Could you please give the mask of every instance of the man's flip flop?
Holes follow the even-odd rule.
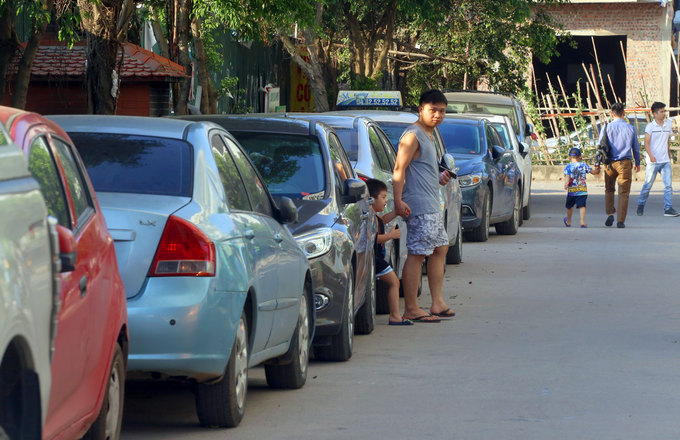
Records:
[[[571,227],[571,225],[567,223],[567,217],[563,218],[564,225],[567,227]]]
[[[409,319],[403,318],[402,317],[402,321],[398,322],[390,321],[388,321],[389,325],[398,326],[409,326],[414,325],[414,322]]]
[[[450,318],[455,316],[455,312],[449,308],[447,308],[447,309],[441,312],[437,313],[433,313],[431,314],[440,318]]]
[[[412,318],[404,318],[410,320],[414,322],[427,323],[438,323],[442,321],[438,318],[430,314],[427,315],[423,315],[418,317]]]

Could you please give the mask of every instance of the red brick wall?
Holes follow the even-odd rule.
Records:
[[[627,57],[626,102],[628,106],[641,102],[640,93],[646,90],[649,101],[661,100],[668,103],[670,95],[670,52],[667,46],[670,45],[672,9],[659,6],[659,2],[647,3],[633,3],[611,2],[612,3],[568,4],[551,7],[548,13],[563,25],[565,30],[578,35],[626,35],[627,39],[626,49]]]

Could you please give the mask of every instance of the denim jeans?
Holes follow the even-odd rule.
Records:
[[[653,184],[655,180],[657,173],[661,174],[662,181],[664,185],[664,210],[669,210],[672,206],[672,170],[670,162],[658,163],[653,163],[649,162],[646,166],[646,170],[645,181],[638,200],[638,205],[644,205],[646,202]]]

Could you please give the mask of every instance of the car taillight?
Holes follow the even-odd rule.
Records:
[[[357,177],[365,182],[366,182],[370,179],[369,178],[361,174],[357,174]]]
[[[215,276],[215,244],[199,230],[196,226],[185,220],[171,215],[167,222],[150,269],[149,276]]]
[[[532,140],[537,141],[538,139],[538,137],[536,133],[531,133],[531,136]]]

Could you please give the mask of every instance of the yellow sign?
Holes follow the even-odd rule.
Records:
[[[290,77],[291,84],[290,107],[290,112],[314,112],[314,101],[311,87],[307,76],[298,65],[293,60],[290,64],[291,68]],[[309,61],[309,57],[306,52],[306,48],[302,47],[298,47],[298,52],[307,63]]]

